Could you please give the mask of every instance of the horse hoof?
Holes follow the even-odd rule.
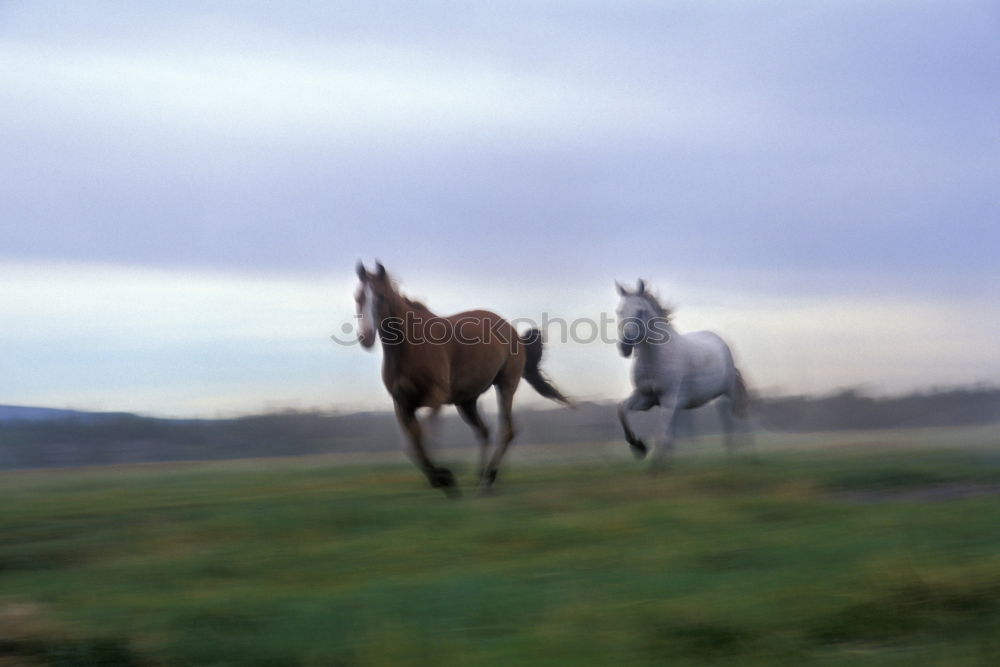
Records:
[[[435,488],[441,488],[449,497],[456,498],[460,497],[461,493],[457,485],[454,475],[449,469],[441,467],[434,469],[430,477],[431,485]]]
[[[645,458],[648,452],[647,446],[640,440],[634,443],[630,443],[630,448],[633,455],[637,460],[641,460]]]
[[[482,473],[480,477],[480,489],[487,489],[492,488],[496,481],[497,475],[497,470],[487,470]]]
[[[453,474],[448,468],[442,467],[437,467],[432,470],[432,476],[434,483],[438,486],[447,486],[455,484],[455,479]]]

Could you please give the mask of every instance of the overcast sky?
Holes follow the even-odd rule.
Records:
[[[545,0],[501,2],[0,2],[0,402],[185,415],[228,414],[281,407],[389,407],[377,373],[381,357],[329,339],[352,319],[355,260],[380,258],[409,292],[442,313],[487,306],[509,317],[597,318],[617,305],[612,281],[644,277],[676,306],[681,329],[713,327],[731,341],[746,374],[759,388],[810,393],[856,384],[887,391],[1000,379],[1000,268],[1000,7],[994,2],[688,2]],[[567,393],[588,398],[618,398],[628,391],[627,366],[611,345],[553,341],[545,364]]]

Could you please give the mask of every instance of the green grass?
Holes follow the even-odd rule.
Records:
[[[680,455],[671,473],[654,478],[641,465],[620,460],[542,466],[513,461],[495,497],[450,501],[424,485],[411,465],[343,465],[336,457],[0,473],[0,665],[762,665],[985,665],[1000,662],[1000,494],[1000,450],[993,435],[945,431],[896,435],[889,446],[873,436],[820,437],[763,444],[755,459],[727,463],[713,447]]]

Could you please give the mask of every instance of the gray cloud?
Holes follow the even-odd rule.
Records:
[[[732,338],[757,384],[809,391],[863,380],[894,389],[995,377],[1000,195],[1000,13],[991,3],[735,3],[549,0],[529,2],[38,2],[0,2],[0,272],[14,289],[1,292],[5,356],[2,392],[8,402],[188,412],[254,409],[274,399],[294,406],[356,401],[358,406],[385,404],[375,356],[333,346],[327,335],[352,317],[353,262],[380,257],[411,292],[442,311],[486,304],[510,316],[586,317],[614,307],[612,280],[644,276],[672,302],[684,328],[713,328]],[[612,349],[554,344],[546,363],[552,375],[582,394],[614,398],[628,389],[625,369]]]
[[[955,288],[997,278],[994,260],[1000,167],[997,13],[988,3],[754,4],[554,2],[483,5],[479,3],[219,3],[142,5],[14,2],[0,8],[0,82],[0,120],[10,133],[0,169],[0,218],[6,221],[2,257],[280,271],[319,271],[374,255],[410,266],[489,275],[530,267],[547,276],[643,273],[665,264],[677,272],[765,270],[805,276],[814,271],[921,288],[944,282]]]

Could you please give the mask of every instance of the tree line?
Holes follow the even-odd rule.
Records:
[[[0,420],[0,468],[54,467],[160,461],[205,460],[350,452],[398,451],[402,445],[395,418],[390,412],[339,413],[288,411],[228,419],[162,419],[128,414],[70,413],[42,418],[11,417]],[[902,396],[876,397],[854,388],[823,396],[757,396],[754,401],[750,426],[755,429],[794,432],[959,426],[997,423],[1000,419],[1000,388],[977,387],[923,391]],[[522,409],[516,414],[519,428],[518,444],[565,444],[616,441],[622,439],[613,403],[583,403],[577,410],[555,409],[536,410]],[[439,447],[471,446],[474,439],[455,414],[448,414],[440,419]],[[701,434],[718,432],[715,410],[708,406],[690,413],[688,430]],[[639,428],[655,429],[655,410],[640,419]],[[11,410],[7,414],[27,413]]]

